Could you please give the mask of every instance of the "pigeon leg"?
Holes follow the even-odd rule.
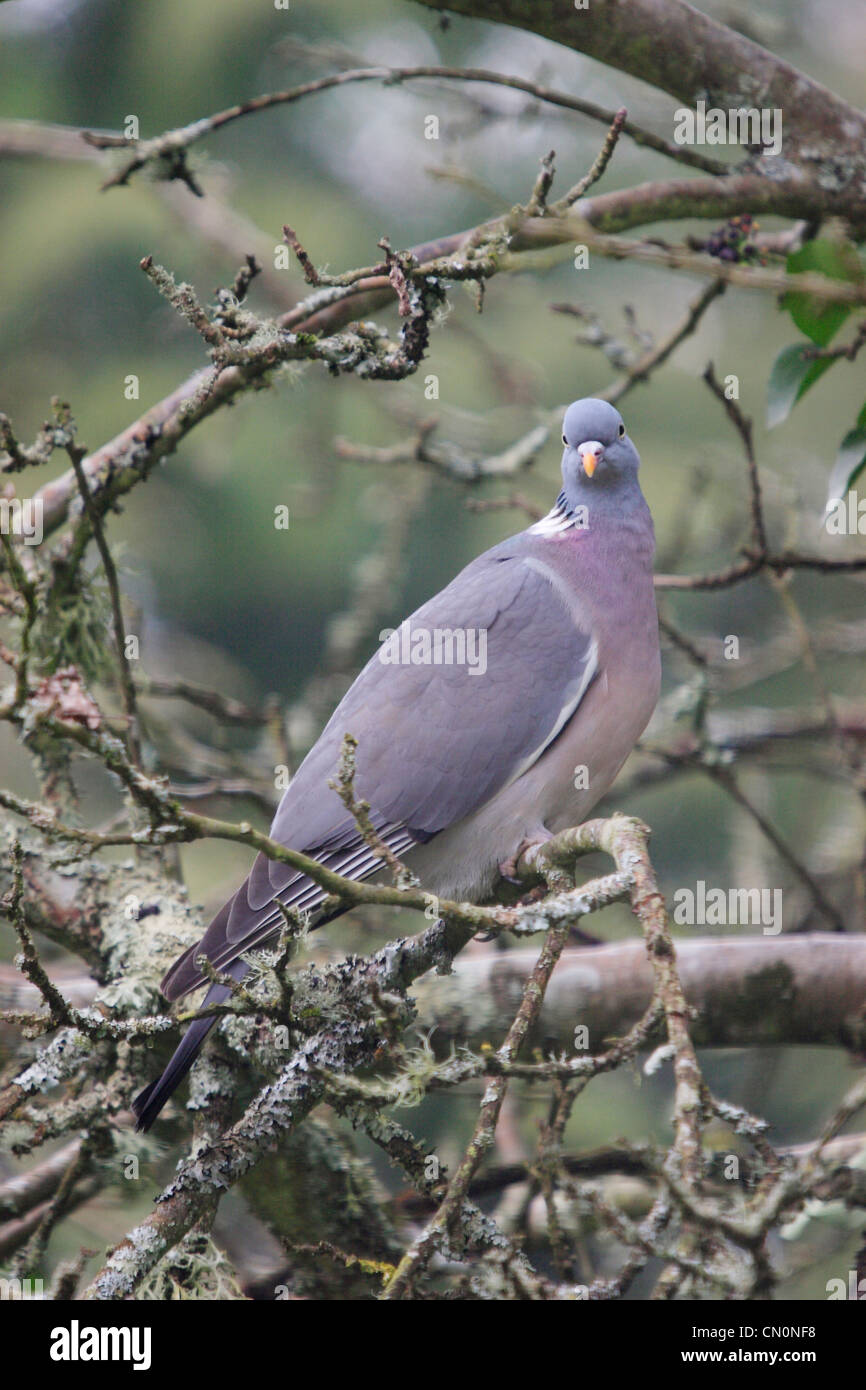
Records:
[[[553,833],[542,825],[537,833],[530,838],[524,838],[512,856],[500,862],[498,869],[501,877],[511,884],[519,885],[521,881],[517,875],[517,867],[521,857],[530,849],[541,846],[553,838]]]

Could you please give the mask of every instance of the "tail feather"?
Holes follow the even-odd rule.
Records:
[[[236,895],[224,904],[211,923],[203,938],[180,957],[163,978],[161,989],[167,1000],[173,1001],[194,989],[204,981],[195,962],[205,954],[214,966],[239,981],[248,969],[246,962],[240,959],[237,953],[265,943],[279,931],[283,920],[270,904],[251,917],[251,929],[240,939],[227,940],[227,927]],[[194,1021],[190,1025],[163,1073],[136,1096],[131,1107],[137,1118],[136,1130],[143,1131],[149,1129],[173,1093],[191,1068],[216,1020],[211,1018]],[[302,881],[310,887],[304,890],[306,896],[313,889],[314,902],[305,905],[315,914],[315,927],[320,926],[345,912],[347,907],[341,906],[322,914],[314,895],[320,898],[326,895],[308,880]],[[224,1002],[231,992],[227,985],[211,985],[202,1006]],[[359,877],[368,877],[375,869],[377,861],[373,860]],[[271,923],[269,915],[276,915],[278,920]],[[342,872],[343,864],[336,864],[337,870]],[[290,897],[287,905],[296,905]],[[257,932],[255,918],[260,919]]]
[[[207,1018],[194,1021],[189,1027],[162,1074],[141,1091],[132,1102],[131,1107],[137,1118],[136,1130],[144,1132],[149,1129],[166,1103],[191,1068],[217,1018]],[[228,985],[211,985],[201,1007],[224,1002],[231,992]],[[244,961],[235,960],[226,972],[238,980],[245,974],[248,967]]]

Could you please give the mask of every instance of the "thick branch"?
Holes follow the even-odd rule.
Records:
[[[559,0],[420,0],[426,7],[507,24],[542,35],[663,90],[691,108],[702,98],[709,107],[735,108],[746,105],[783,110],[786,150],[805,163],[831,163],[839,183],[855,183],[863,173],[866,144],[866,118],[861,112],[756,43],[679,0],[596,0],[581,10]],[[840,149],[848,152],[847,178],[837,161]]]
[[[820,217],[835,212],[849,216],[859,230],[866,228],[866,199],[856,203],[816,188],[774,184],[753,175],[731,177],[655,182],[582,200],[575,207],[576,218],[525,218],[511,233],[509,267],[520,269],[519,252],[572,243],[582,224],[612,233],[646,223],[692,217],[724,218],[746,209],[795,217]],[[260,352],[250,365],[231,365],[215,374],[212,368],[199,370],[83,462],[89,481],[110,477],[113,497],[129,490],[160,461],[171,454],[196,425],[251,388],[281,360],[326,355],[321,346],[280,352],[276,347],[269,362]],[[387,274],[364,277],[343,291],[329,291],[330,300],[321,307],[311,301],[276,320],[277,328],[303,334],[333,332],[391,302],[395,294]],[[78,485],[71,469],[39,490],[46,536],[62,524]],[[492,232],[492,223],[417,246],[412,251],[421,268]],[[824,286],[821,277],[811,276],[808,284],[828,297],[857,298],[858,289],[838,280]],[[697,260],[707,264],[707,273],[716,276],[721,263],[699,256],[687,269],[697,270]],[[786,277],[784,284],[789,290],[799,284],[798,277]],[[780,288],[783,280],[773,277],[773,288]]]
[[[688,1003],[696,1012],[690,1030],[696,1045],[704,1047],[737,1047],[791,1044],[809,1046],[861,1047],[866,1033],[866,938],[817,933],[792,936],[705,936],[675,939],[679,972]],[[600,1051],[605,1039],[621,1035],[644,1014],[652,994],[652,973],[641,941],[630,941],[566,951],[548,988],[540,1021],[530,1041],[557,1056],[563,1047],[573,1052],[575,1025],[584,1024],[588,1029],[590,1051]],[[465,1044],[476,1049],[496,1038],[512,1019],[515,1002],[536,960],[536,951],[522,947],[503,954],[460,957],[449,977],[432,977],[420,983],[416,991],[421,1023],[431,1030],[437,1050]]]

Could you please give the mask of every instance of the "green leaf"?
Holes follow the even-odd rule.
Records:
[[[782,349],[774,361],[768,384],[767,413],[767,427],[772,428],[786,419],[793,406],[837,358],[814,359],[814,345],[807,343],[798,343]]]
[[[866,426],[859,425],[846,434],[840,445],[830,479],[828,490],[828,507],[833,500],[845,497],[866,467]],[[866,412],[865,407],[861,414],[861,418]]]
[[[821,237],[808,242],[787,257],[787,272],[792,273],[817,272],[831,279],[859,283],[864,279],[864,269],[856,248],[849,240]],[[788,311],[797,327],[818,346],[825,347],[852,312],[852,305],[830,302],[802,293],[790,292],[783,297],[782,304]]]

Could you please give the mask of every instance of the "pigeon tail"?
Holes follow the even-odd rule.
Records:
[[[134,1099],[131,1107],[137,1118],[136,1131],[147,1131],[152,1125],[162,1109],[192,1066],[217,1018],[210,1017],[194,1021],[189,1027],[162,1074],[141,1091]],[[209,988],[201,1008],[224,1002],[231,992],[229,985],[215,984]],[[237,959],[224,972],[239,981],[248,969],[247,962]]]

